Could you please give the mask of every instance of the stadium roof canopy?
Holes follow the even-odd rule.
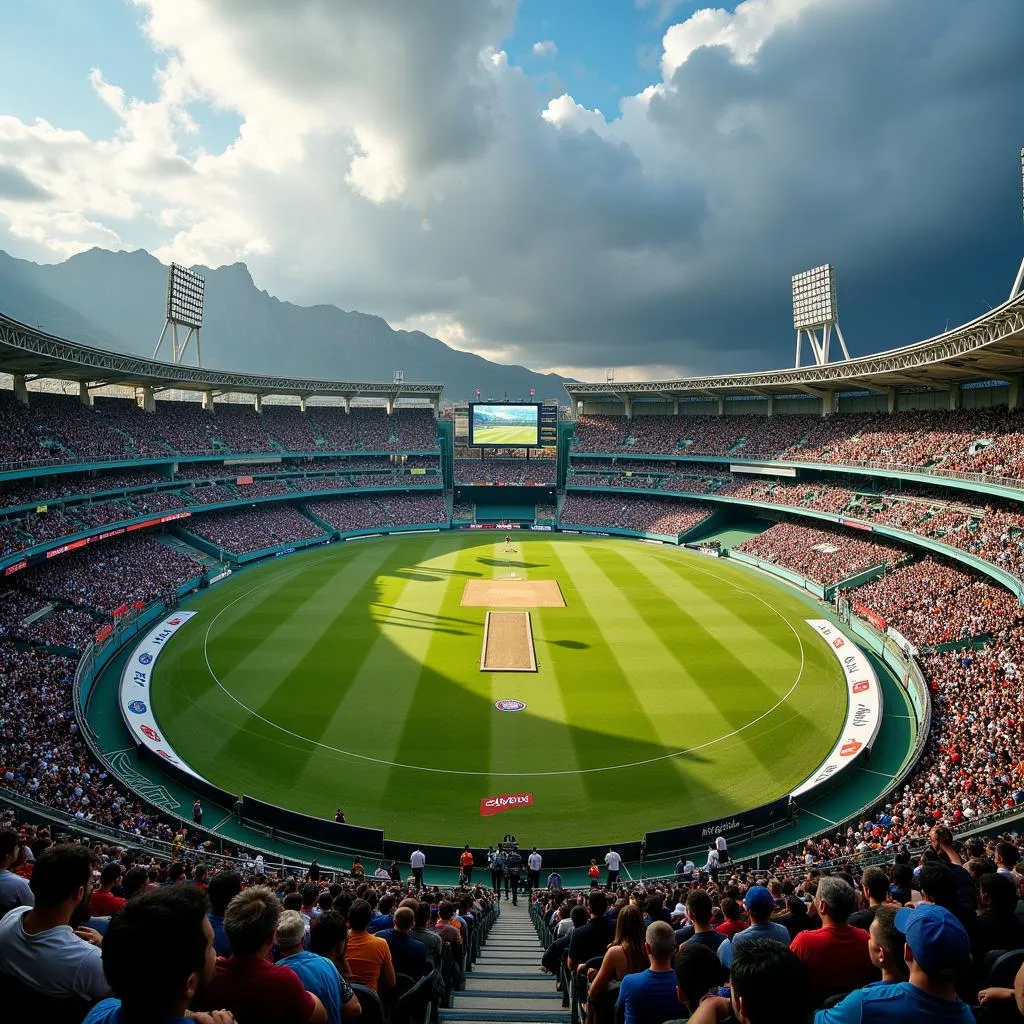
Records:
[[[74,381],[93,387],[111,384],[151,388],[155,391],[177,389],[215,394],[236,393],[259,395],[290,395],[306,398],[322,396],[350,399],[358,397],[413,397],[438,400],[443,390],[444,384],[397,382],[365,382],[295,378],[231,372],[173,363],[107,351],[69,341],[24,324],[0,313],[0,372],[22,375],[29,379],[46,378]]]
[[[926,340],[873,355],[825,364],[791,369],[645,382],[567,383],[564,387],[574,401],[598,398],[674,400],[699,397],[813,395],[863,390],[879,392],[913,389],[951,389],[967,383],[1015,378],[1024,375],[1024,292],[973,321]]]

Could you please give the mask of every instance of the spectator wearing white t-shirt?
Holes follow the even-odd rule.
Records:
[[[719,834],[715,840],[715,845],[719,855],[719,861],[720,865],[728,862],[729,858],[727,848],[727,842],[724,835]]]
[[[720,867],[720,856],[716,845],[712,844],[709,849],[707,858],[707,862],[704,868],[705,872],[709,874],[712,879],[717,879],[718,872]]]
[[[417,847],[410,856],[410,864],[417,890],[423,887],[423,873],[426,858],[423,852]]]
[[[612,887],[617,886],[619,874],[621,869],[621,856],[612,848],[609,849],[605,856],[604,861],[608,870],[607,886]]]
[[[0,971],[43,995],[58,998],[76,997],[87,1002],[93,1002],[109,994],[110,989],[103,972],[98,933],[88,928],[73,930],[70,923],[77,908],[87,904],[91,891],[94,856],[88,847],[75,844],[52,846],[37,859],[30,884],[36,901],[34,907],[20,907],[9,912],[0,923]]]
[[[542,858],[535,846],[527,859],[528,873],[528,883],[531,890],[536,889],[540,887],[540,873],[542,866]]]

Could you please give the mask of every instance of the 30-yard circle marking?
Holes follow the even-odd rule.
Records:
[[[702,750],[737,736],[761,722],[786,703],[801,681],[806,663],[805,649],[801,636],[788,617],[763,598],[736,583],[699,566],[691,566],[694,570],[713,577],[762,604],[785,623],[796,638],[800,653],[800,666],[794,682],[782,697],[769,709],[743,726],[710,740],[651,758],[604,766],[548,771],[505,772],[442,768],[406,763],[359,753],[309,738],[265,717],[238,698],[223,684],[211,665],[209,651],[210,635],[220,617],[239,602],[271,583],[276,583],[285,575],[290,576],[304,571],[310,566],[328,559],[330,554],[283,573],[276,574],[245,591],[226,605],[212,618],[205,631],[203,641],[203,657],[208,671],[215,684],[228,698],[254,718],[287,736],[343,756],[388,767],[446,775],[509,778],[534,778],[596,774],[639,767],[676,758]]]

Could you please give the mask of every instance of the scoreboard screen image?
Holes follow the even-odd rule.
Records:
[[[536,403],[520,404],[505,403],[497,404],[474,403],[470,405],[470,432],[469,445],[476,447],[537,447],[540,443],[540,405]]]

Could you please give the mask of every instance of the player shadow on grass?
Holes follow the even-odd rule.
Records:
[[[498,559],[479,557],[477,561],[483,564],[493,567],[505,568],[512,567],[528,569],[535,568],[549,568],[549,565],[545,563],[531,563],[507,559]]]
[[[445,581],[446,577],[457,576],[472,578],[479,578],[482,574],[481,572],[431,567],[424,569],[418,568],[412,569],[408,568],[392,569],[380,574],[384,576],[418,582],[440,582]]]
[[[548,640],[544,639],[541,642],[567,649],[574,650],[584,650],[589,649],[591,645],[581,641],[575,640]]]

